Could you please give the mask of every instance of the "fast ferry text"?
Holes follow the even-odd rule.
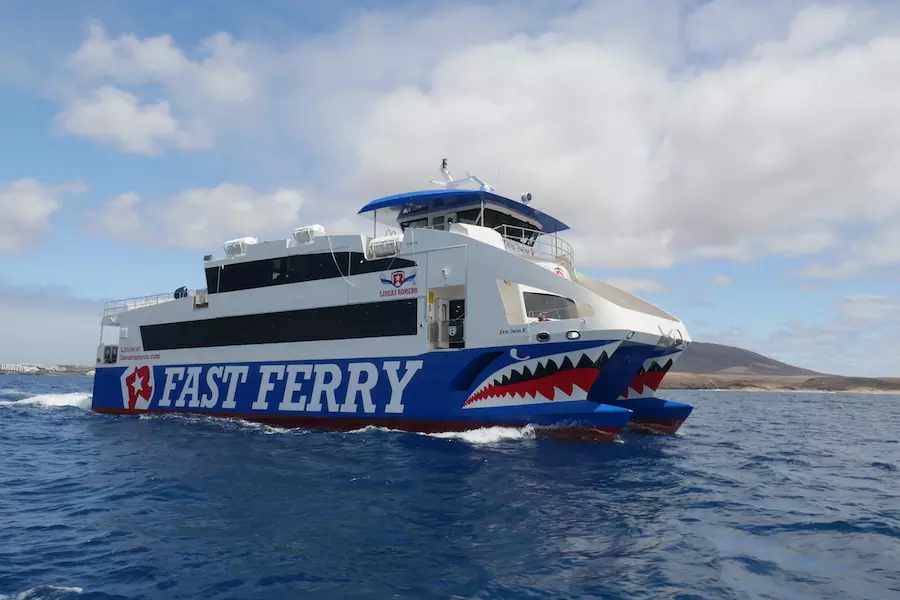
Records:
[[[148,409],[155,399],[156,408],[189,408],[271,412],[348,413],[377,413],[400,414],[404,412],[403,396],[407,387],[423,366],[423,360],[386,360],[379,366],[372,362],[283,364],[182,366],[131,366],[120,376],[125,408]]]

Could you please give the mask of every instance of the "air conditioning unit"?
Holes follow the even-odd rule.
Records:
[[[318,224],[297,228],[293,230],[293,239],[299,244],[305,244],[312,243],[316,237],[321,237],[326,235],[325,230],[323,226]]]
[[[223,248],[227,256],[238,256],[246,253],[247,247],[249,245],[257,243],[257,238],[253,237],[244,237],[227,241],[223,244]]]
[[[403,235],[399,235],[388,236],[372,239],[369,243],[368,247],[371,254],[374,258],[386,257],[395,255],[399,252],[403,242]]]

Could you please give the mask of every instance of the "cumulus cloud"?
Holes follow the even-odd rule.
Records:
[[[250,186],[224,183],[212,188],[194,188],[156,202],[144,202],[136,192],[129,192],[110,199],[97,214],[90,231],[123,241],[146,241],[193,249],[208,249],[232,238],[248,236],[263,237],[273,234],[287,236],[297,222],[304,200],[300,190],[281,188],[269,193],[259,193]],[[160,230],[161,236],[153,235]]]
[[[124,242],[144,241],[150,239],[139,210],[141,199],[137,193],[132,191],[124,193],[107,201],[100,210],[91,211],[88,216],[88,228],[91,233],[108,237],[114,240]]]
[[[140,105],[137,95],[110,87],[102,87],[94,92],[91,97],[76,101],[57,116],[57,123],[68,133],[114,144],[124,153],[152,155],[159,154],[162,146],[167,144],[184,149],[204,148],[211,145],[210,136],[201,123],[195,123],[187,128],[170,115],[169,102],[161,100],[155,104]]]
[[[843,298],[840,305],[841,313],[849,319],[863,321],[876,321],[885,324],[900,323],[900,300],[874,294],[855,294]]]
[[[50,228],[50,218],[61,206],[62,196],[68,193],[83,193],[88,187],[80,183],[73,183],[53,186],[43,184],[33,179],[25,178],[4,186],[0,186],[0,254],[14,254],[38,244]]]
[[[87,37],[67,61],[70,68],[81,78],[87,81],[111,81],[125,85],[154,83],[161,84],[171,91],[200,97],[204,101],[231,104],[243,104],[253,99],[258,90],[258,84],[252,72],[245,65],[248,49],[246,44],[236,43],[229,34],[221,33],[204,38],[197,47],[198,59],[192,60],[176,44],[171,35],[160,35],[139,39],[130,33],[111,40],[102,24],[96,23],[89,26]]]
[[[845,244],[839,257],[833,259],[831,263],[819,262],[797,270],[797,276],[814,279],[844,279],[875,272],[900,265],[900,218],[871,225],[869,229],[857,239]]]
[[[211,245],[221,244],[224,238],[247,235],[258,236],[284,231],[290,228],[297,222],[298,214],[305,201],[298,190],[280,189],[268,194],[259,194],[248,186],[225,183],[213,188],[199,188],[186,191],[166,201],[158,212],[159,218],[168,231],[173,244],[189,248],[207,248]]]
[[[638,50],[597,40],[571,40],[552,32],[481,44],[451,52],[431,71],[428,83],[408,85],[383,94],[357,132],[355,188],[381,194],[421,183],[422,157],[451,156],[457,165],[491,179],[498,170],[503,174],[499,187],[514,196],[526,190],[534,192],[535,202],[605,241],[587,248],[580,256],[593,265],[614,267],[659,266],[684,257],[722,257],[745,261],[770,254],[796,256],[816,254],[839,243],[833,229],[854,222],[876,222],[896,212],[898,129],[884,126],[898,118],[900,38],[885,37],[858,43],[848,40],[857,33],[847,8],[811,8],[797,13],[782,39],[758,42],[746,55],[734,57],[723,65],[672,74],[665,64],[651,62]],[[624,241],[656,236],[672,232],[666,247],[641,243],[624,257],[608,250]]]
[[[873,265],[896,265],[888,223],[900,220],[900,127],[900,37],[892,26],[898,14],[886,5],[813,4],[803,1],[712,0],[701,5],[685,2],[580,2],[574,11],[557,3],[442,4],[427,12],[362,11],[333,32],[287,47],[217,33],[189,51],[165,34],[140,38],[130,34],[111,35],[95,24],[68,63],[80,85],[116,85],[127,89],[159,84],[178,117],[204,119],[234,152],[288,178],[295,177],[298,162],[316,164],[307,183],[330,202],[306,208],[321,213],[349,212],[371,197],[425,186],[439,159],[449,156],[453,169],[479,174],[509,196],[532,191],[534,203],[573,225],[571,239],[582,267],[663,268],[684,260],[718,258],[747,262],[766,256],[818,257],[856,242],[858,249],[846,265],[815,259],[808,274],[859,273]],[[883,239],[878,251],[865,249],[856,236],[866,227],[871,239]]]

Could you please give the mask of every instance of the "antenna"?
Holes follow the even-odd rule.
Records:
[[[495,189],[479,177],[474,175],[469,175],[467,172],[467,177],[463,179],[454,179],[448,168],[448,159],[443,157],[440,169],[442,180],[437,180],[432,177],[429,181],[434,184],[442,186],[449,189],[455,189],[464,183],[471,181],[478,184],[481,191],[493,192]]]

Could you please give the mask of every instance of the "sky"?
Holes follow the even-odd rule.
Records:
[[[886,1],[820,2],[793,0],[550,0],[425,2],[420,0],[192,0],[105,0],[0,1],[0,362],[93,363],[103,301],[205,286],[201,258],[234,237],[285,238],[294,227],[317,223],[336,233],[370,232],[372,224],[355,213],[374,197],[430,187],[443,157],[455,175],[477,174],[510,198],[531,191],[534,205],[568,223],[579,269],[635,293],[683,319],[693,340],[732,344],[817,371],[846,375],[900,377],[900,4]]]

